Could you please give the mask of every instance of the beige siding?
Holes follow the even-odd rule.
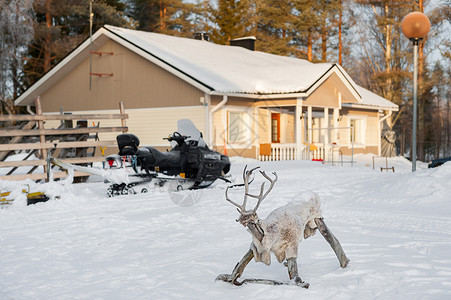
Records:
[[[204,93],[191,85],[113,41],[109,40],[96,51],[103,52],[113,52],[113,55],[93,55],[92,69],[93,73],[113,73],[113,76],[91,76],[91,89],[89,89],[89,59],[85,60],[45,92],[41,96],[43,111],[48,112],[54,112],[63,107],[65,111],[100,110],[117,109],[119,101],[123,101],[127,109],[158,107],[193,106],[200,105],[200,97],[204,97]]]
[[[297,100],[295,99],[287,99],[283,98],[283,99],[260,100],[256,100],[253,104],[254,106],[259,107],[272,107],[291,106],[296,106]]]
[[[337,144],[342,145],[346,145],[349,143],[350,135],[350,129],[337,129],[338,132],[337,139],[338,137]],[[342,128],[350,126],[348,124],[348,120],[346,116],[342,116],[344,117],[338,122],[338,127]]]
[[[125,110],[129,117],[126,121],[130,133],[135,134],[140,140],[141,146],[167,146],[169,142],[161,140],[177,130],[177,120],[182,119],[191,119],[198,129],[202,132],[205,127],[205,108],[201,107],[179,107],[177,108],[136,109]],[[100,121],[102,127],[121,126],[121,120],[88,120],[89,126],[93,126],[93,121],[95,125]],[[115,140],[118,133],[99,133],[100,140]],[[118,111],[110,111],[74,111],[73,114],[110,113],[118,113]],[[51,122],[46,122],[46,128],[54,128],[60,125],[58,120]]]
[[[342,108],[342,111],[341,109],[340,114],[345,115],[365,115],[365,116],[377,118],[378,116],[378,111],[376,110],[360,109],[346,108]]]
[[[380,140],[378,128],[378,123],[379,123],[377,118],[367,118],[366,140],[366,146],[378,146],[378,143]]]
[[[255,124],[254,118],[259,118],[258,115],[252,107],[230,105],[226,105],[221,109],[213,114],[212,122],[213,126],[213,148],[223,153],[225,147],[227,150],[227,154],[230,155],[244,156],[249,157],[255,157],[255,143],[258,143],[260,134],[259,129],[259,125]],[[248,126],[250,138],[243,143],[229,143],[226,128],[228,120],[228,111],[241,112],[247,114]],[[252,155],[248,156],[250,152]],[[251,149],[254,149],[252,152]]]
[[[376,146],[369,146],[365,148],[354,148],[353,154],[367,154],[371,153],[377,155],[378,151],[378,147]],[[348,156],[352,154],[352,149],[347,147],[341,147],[340,150],[341,150],[343,155],[348,155]]]
[[[368,114],[357,113],[353,110],[352,114],[346,115],[339,123],[339,127],[348,127],[349,123],[350,117],[354,116],[363,117],[365,121],[366,125],[365,136],[365,147],[363,148],[356,145],[354,149],[354,153],[371,153],[378,154],[378,147],[380,140],[378,129],[378,119],[374,117],[368,117]],[[350,129],[339,129],[339,145],[347,145],[346,147],[342,147],[343,154],[347,155],[351,154],[350,133]]]
[[[286,121],[281,125],[284,126],[281,130],[285,133],[284,140],[280,141],[283,143],[294,143],[296,142],[295,137],[295,114],[293,113],[288,113],[284,115]]]
[[[268,109],[258,109],[257,129],[258,137],[258,143],[260,144],[265,143],[269,143],[271,142],[270,129],[270,117],[271,119],[270,113]]]
[[[248,98],[234,97],[227,97],[227,101],[226,105],[229,106],[249,107],[249,109],[251,109],[253,105],[253,100]],[[211,105],[213,106],[217,104],[223,100],[223,97],[221,96],[212,96],[211,99]]]
[[[252,146],[254,147],[243,149],[245,148],[227,148],[227,154],[229,157],[234,156],[246,157],[251,158],[256,158],[256,147]],[[220,153],[224,153],[224,147],[222,146],[218,146],[214,149]]]
[[[335,73],[326,80],[304,101],[303,105],[312,106],[324,107],[337,108],[339,107],[339,92],[341,95],[342,103],[352,102],[356,102],[355,97],[350,93],[348,89],[339,78]]]
[[[213,140],[213,147],[224,146],[225,140],[225,131],[224,133],[225,124],[226,120],[223,120],[223,114],[224,116],[223,110],[219,109],[221,110],[215,112],[212,117],[212,133],[211,133],[213,137],[212,142]]]
[[[271,108],[266,109],[259,109],[264,115],[264,117],[259,117],[259,122],[257,123],[259,136],[261,132],[265,138],[265,142],[258,142],[261,143],[271,143],[271,113],[280,113],[280,143],[295,143],[295,126],[294,122],[295,117],[294,113],[290,113],[286,108],[281,107],[275,108],[276,107]]]
[[[141,145],[145,145],[166,146],[169,142],[161,140],[177,130],[177,120],[182,119],[190,119],[202,133],[205,127],[205,109],[202,107],[179,107],[177,108],[142,109],[140,110],[126,110],[130,117],[130,119],[126,121],[129,128],[129,132],[138,136],[141,141]]]

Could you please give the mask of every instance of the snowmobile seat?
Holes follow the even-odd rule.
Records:
[[[119,155],[134,155],[138,151],[138,147],[140,143],[139,139],[136,135],[132,134],[121,134],[116,137],[118,145],[119,151]]]
[[[143,156],[144,157],[150,155],[150,153],[149,149],[145,147],[142,147],[138,149],[136,155],[139,157]]]
[[[157,166],[169,166],[171,167],[180,165],[181,156],[180,155],[180,151],[174,150],[173,150],[169,152],[161,152],[156,149],[152,147],[143,147],[150,151],[152,155],[155,160],[153,163]]]

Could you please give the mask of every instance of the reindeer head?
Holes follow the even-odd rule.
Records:
[[[272,180],[264,171],[259,171],[270,183],[269,189],[264,193],[264,187],[265,183],[262,183],[259,195],[253,195],[248,193],[250,183],[249,179],[254,171],[260,167],[254,168],[246,172],[247,166],[243,170],[243,176],[245,191],[243,203],[242,205],[238,204],[230,199],[228,196],[228,189],[231,187],[227,187],[226,192],[226,200],[236,206],[240,216],[236,221],[243,225],[245,228],[249,224],[257,224],[259,219],[256,211],[265,197],[269,194],[278,178],[276,173],[274,171],[273,173],[276,179]],[[250,197],[258,199],[256,206],[250,210],[246,210],[247,197]]]

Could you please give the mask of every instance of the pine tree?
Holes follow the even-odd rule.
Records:
[[[193,20],[200,6],[181,0],[128,0],[127,2],[128,6],[126,10],[128,15],[138,22],[137,29],[147,31],[180,36],[192,36],[195,25]]]
[[[210,25],[207,24],[203,30],[211,32],[211,41],[220,44],[229,44],[230,40],[236,38],[247,36],[251,31],[252,12],[253,8],[248,0],[218,0],[217,5],[214,5],[208,1],[204,1],[204,12]]]
[[[343,31],[337,29],[343,24],[339,22],[340,13],[342,5],[341,1],[337,0],[328,0],[324,1],[316,0],[300,0],[295,2],[296,20],[294,23],[297,35],[297,44],[300,57],[305,57],[310,61],[318,61],[325,62],[329,61],[329,56],[334,47],[331,40],[337,35]]]
[[[296,50],[294,41],[295,31],[294,24],[296,16],[294,14],[294,3],[290,0],[265,0],[256,3],[256,15],[257,17],[254,21],[254,30],[258,41],[257,50],[280,55],[294,55]]]
[[[25,78],[26,86],[29,86],[47,72],[71,51],[89,36],[89,0],[72,0],[68,1],[56,0],[34,0],[33,7],[35,12],[34,35],[34,39],[28,46],[28,53],[27,62],[25,66]],[[130,21],[134,21],[126,18],[123,12],[116,10],[125,8],[119,1],[112,1],[99,0],[93,2],[93,11],[94,15],[93,30],[94,31],[106,24],[126,27],[131,26]]]
[[[353,46],[351,41],[352,37],[352,29],[356,26],[354,12],[352,4],[353,1],[347,0],[338,0],[335,5],[336,15],[334,20],[332,21],[336,29],[336,34],[332,36],[333,45],[336,52],[329,61],[335,61],[339,64],[347,69],[351,68],[355,65],[355,61],[352,58],[351,51]]]

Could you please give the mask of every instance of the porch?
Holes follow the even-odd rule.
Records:
[[[258,107],[259,123],[260,129],[258,130],[259,138],[259,142],[256,146],[256,158],[261,161],[302,160],[312,160],[332,162],[342,161],[343,151],[347,154],[352,154],[354,149],[354,144],[361,141],[364,137],[360,133],[364,128],[351,119],[348,115],[344,116],[338,107],[317,107],[310,105],[302,105],[302,100],[299,99],[296,106],[272,107]]]
[[[284,144],[276,143],[269,143],[267,144],[259,144],[257,150],[257,159],[260,161],[278,161],[301,160],[310,160],[328,162],[328,163],[343,162],[343,155],[339,145],[329,145],[325,146],[322,144],[318,144],[302,145],[298,157],[297,143],[291,143]],[[353,148],[351,152],[353,154]]]

